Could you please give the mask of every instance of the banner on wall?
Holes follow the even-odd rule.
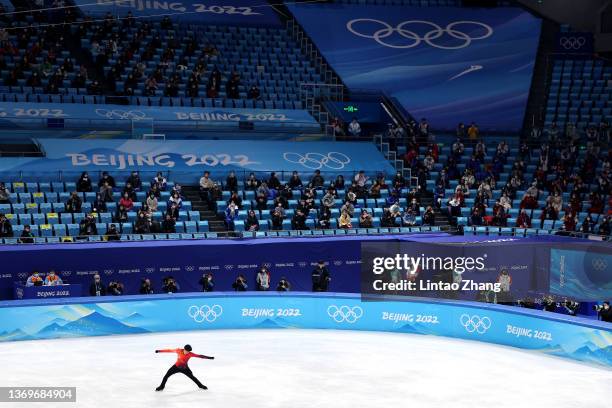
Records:
[[[141,16],[161,19],[166,16],[170,17],[173,21],[207,24],[237,24],[279,26],[280,21],[274,11],[267,2],[258,2],[254,0],[236,0],[228,1],[200,0],[75,0],[75,3],[85,15],[101,17],[109,13],[115,16],[125,17],[130,11],[135,16]]]
[[[569,297],[573,299],[586,299],[594,301],[612,300],[612,246],[608,243],[600,245],[593,245],[588,248],[580,249],[567,246],[562,248],[558,248],[550,250],[550,285],[552,293]]]
[[[557,46],[557,52],[564,54],[592,54],[594,51],[594,39],[592,33],[574,32],[562,32],[557,34],[556,42]]]
[[[454,129],[459,122],[477,122],[481,128],[512,130],[521,129],[529,91],[540,32],[540,20],[517,8],[475,9],[471,8],[380,6],[321,4],[292,4],[287,5],[327,60],[349,88],[383,91],[394,97],[417,119],[426,118],[434,128]]]
[[[48,305],[33,302],[27,306],[15,307],[6,304],[0,307],[0,341],[25,340],[117,334],[132,334],[184,330],[268,328],[289,328],[386,331],[402,333],[439,335],[494,343],[539,351],[544,353],[608,366],[612,365],[612,326],[606,323],[571,317],[567,321],[560,317],[552,318],[545,312],[466,302],[447,302],[425,301],[397,302],[391,301],[362,303],[357,296],[344,294],[318,294],[296,293],[264,294],[220,294],[169,296],[123,297],[121,302],[100,299],[96,301]]]
[[[46,156],[42,158],[4,158],[0,160],[0,171],[5,172],[28,171],[43,172],[48,171],[105,171],[132,170],[156,170],[200,173],[207,170],[217,172],[216,177],[231,171],[294,171],[310,173],[316,170],[328,173],[351,173],[362,170],[371,174],[381,172],[393,175],[394,169],[372,143],[344,142],[314,142],[230,141],[199,140],[179,141],[108,140],[93,139],[87,140],[39,139]]]

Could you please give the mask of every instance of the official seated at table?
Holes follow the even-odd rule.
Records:
[[[43,279],[40,275],[38,271],[34,271],[32,275],[27,279],[26,284],[27,287],[36,286],[41,286],[45,283]]]
[[[63,282],[61,278],[56,274],[54,270],[50,270],[46,277],[44,281],[44,285],[47,286],[54,286],[63,285]]]

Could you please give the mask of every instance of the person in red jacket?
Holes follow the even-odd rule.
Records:
[[[177,361],[167,372],[163,378],[162,382],[159,387],[156,388],[156,391],[162,391],[165,387],[165,385],[169,377],[177,373],[181,373],[185,375],[197,384],[200,389],[206,390],[208,388],[200,382],[193,374],[188,365],[189,359],[193,357],[207,359],[215,359],[213,357],[192,353],[192,347],[188,344],[183,347],[185,348],[169,349],[155,350],[156,353],[177,353]]]

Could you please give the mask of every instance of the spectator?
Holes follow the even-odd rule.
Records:
[[[245,188],[246,190],[250,190],[252,191],[257,190],[261,183],[260,182],[256,177],[254,173],[250,173],[249,177],[248,178],[245,182]]]
[[[7,218],[5,214],[1,213],[0,214],[0,238],[11,237],[13,237],[13,230],[12,226],[10,222]]]
[[[44,284],[46,286],[54,286],[63,285],[63,282],[61,278],[56,274],[54,270],[50,270],[45,279]]]
[[[423,215],[423,224],[426,225],[434,226],[435,224],[435,214],[433,208],[429,205],[426,209],[425,213]]]
[[[282,207],[278,206],[271,211],[272,226],[272,230],[277,230],[275,231],[281,230],[283,229],[284,211],[282,211]]]
[[[323,187],[324,183],[324,180],[321,174],[320,170],[315,170],[315,171],[310,181],[309,186],[312,188],[318,188]],[[338,188],[340,187],[335,186]]]
[[[167,206],[171,207],[175,206],[179,211],[182,206],[182,199],[177,191],[173,191],[168,201]]]
[[[116,224],[111,224],[107,232],[106,236],[106,240],[110,242],[111,241],[118,241],[122,238],[116,228]]]
[[[248,211],[247,217],[245,221],[245,229],[252,232],[260,230],[259,229],[259,221],[254,210],[252,210],[252,209]]]
[[[269,270],[266,266],[262,266],[256,274],[256,291],[267,291],[270,289],[271,281],[271,275]]]
[[[175,221],[170,214],[166,214],[165,218],[162,223],[161,227],[162,233],[176,233],[176,229],[175,225],[176,225]]]
[[[611,227],[610,216],[605,216],[603,220],[601,222],[598,229],[598,234],[606,236],[611,235]]]
[[[156,186],[159,191],[165,191],[167,187],[167,181],[162,172],[158,172],[156,176],[154,177],[152,181],[151,186]]]
[[[300,189],[303,187],[302,182],[297,171],[293,171],[292,175],[288,183],[289,188],[294,189]]]
[[[92,211],[96,213],[106,212],[107,210],[107,205],[103,198],[101,193],[97,192],[99,193],[96,193],[96,198],[94,202],[92,204]]]
[[[119,224],[124,223],[128,221],[128,216],[127,211],[124,206],[120,204],[117,209],[114,219],[114,222],[121,223]]]
[[[77,193],[78,192],[91,192],[92,190],[92,184],[87,172],[83,172],[80,177],[76,184]]]
[[[113,189],[109,183],[107,179],[100,188],[99,193],[101,197],[104,202],[112,202],[114,201],[113,196]]]
[[[238,189],[238,180],[236,176],[234,171],[231,171],[226,179],[226,182],[225,189],[233,193],[237,193]]]
[[[141,190],[142,186],[142,182],[140,177],[138,171],[133,171],[126,181],[126,186],[129,182],[133,189],[137,191]]]
[[[93,278],[93,282],[90,285],[89,292],[91,297],[92,296],[105,296],[106,294],[106,288],[104,284],[102,282],[100,278],[99,274],[95,274]]]
[[[26,286],[28,287],[35,286],[41,286],[45,283],[43,279],[40,275],[38,271],[34,271],[28,278],[26,282]]]
[[[341,214],[342,213],[346,212],[348,214],[349,218],[353,216],[354,214],[355,209],[353,203],[352,205],[351,201],[347,200],[343,205],[340,210]]]
[[[320,209],[319,214],[318,223],[318,227],[321,229],[329,229],[331,225],[331,211],[327,206],[326,208],[325,206]]]
[[[153,191],[150,191],[146,201],[146,205],[149,207],[150,211],[154,212],[158,211],[158,200]]]
[[[214,186],[214,181],[210,178],[210,174],[207,170],[200,179],[199,183],[200,189],[200,195],[203,201],[210,206],[211,204],[211,191]]]
[[[243,274],[240,274],[235,280],[232,284],[232,288],[236,291],[246,291],[248,288],[248,286],[246,278]]]
[[[592,219],[591,214],[588,214],[583,221],[581,226],[580,228],[580,232],[585,233],[590,233],[594,232],[594,222]]]
[[[132,201],[136,201],[137,200],[137,196],[136,191],[133,187],[130,182],[126,182],[125,186],[122,192],[122,196],[127,193],[129,197]]]
[[[349,214],[345,209],[344,211],[342,211],[341,215],[338,221],[339,228],[344,229],[352,229],[351,218]]]
[[[229,231],[233,231],[235,226],[234,224],[236,219],[238,219],[238,215],[239,211],[237,206],[232,200],[228,206],[225,211],[225,218],[226,230]]]
[[[416,225],[417,222],[415,213],[411,207],[408,207],[404,213],[403,217],[402,218],[402,225],[405,226],[410,227]]]
[[[212,273],[204,273],[198,282],[199,284],[202,288],[202,292],[212,292],[214,288],[214,281]]]
[[[343,190],[345,186],[345,181],[343,175],[341,175],[341,174],[337,176],[335,181],[334,182],[334,186],[336,189]]]
[[[168,277],[165,277],[162,281],[162,291],[169,294],[172,293],[177,293],[180,289],[176,280],[171,276]]]
[[[317,264],[311,275],[312,281],[312,288],[313,292],[325,292],[328,290],[331,277],[329,270],[325,266],[325,262],[321,260]]]
[[[531,219],[524,208],[520,211],[516,224],[518,228],[531,228]]]
[[[151,226],[144,212],[141,211],[138,213],[138,217],[135,223],[134,227],[135,233],[140,234],[149,234],[151,231]]]
[[[309,230],[309,229],[306,224],[306,216],[302,209],[297,208],[295,212],[291,222],[293,231],[294,230]]]
[[[115,181],[113,177],[108,174],[108,172],[104,171],[98,183],[98,187],[102,187],[106,181],[111,188],[117,187],[116,186]]]
[[[277,292],[285,292],[290,291],[291,287],[291,286],[288,280],[284,277],[282,277],[278,283],[277,288],[276,287]]]
[[[89,213],[79,224],[79,236],[81,237],[98,235],[96,223],[96,219],[92,213]]]
[[[124,192],[122,197],[119,202],[119,205],[124,207],[125,211],[131,211],[134,205],[134,203],[128,192]]]
[[[77,192],[76,191],[72,193],[70,197],[65,204],[66,213],[67,212],[73,213],[77,213],[81,212],[82,204],[82,200]]]
[[[361,212],[359,220],[359,227],[362,228],[372,228],[373,226],[373,220],[371,215],[365,208],[361,210]]]
[[[19,241],[19,243],[33,244],[34,242],[34,236],[32,232],[31,231],[31,226],[29,225],[25,225],[23,230],[18,241]]]
[[[141,280],[141,285],[139,291],[140,294],[154,294],[154,290],[151,283],[150,279],[146,278]]]
[[[396,219],[391,212],[389,208],[385,208],[384,210],[383,208],[383,213],[381,221],[381,226],[385,228],[390,228],[397,227]]]
[[[472,122],[470,126],[467,131],[468,138],[469,138],[472,143],[476,143],[475,142],[479,137],[480,136],[479,129],[475,122]]]
[[[2,182],[0,182],[0,204],[10,204],[10,193],[6,188],[5,184]]]
[[[354,137],[359,137],[361,134],[361,128],[356,118],[353,118],[351,122],[348,127],[348,130],[350,134]]]
[[[247,97],[249,99],[254,99],[256,100],[260,98],[260,90],[257,85],[255,85],[255,84],[251,86],[248,92]]]
[[[598,308],[596,309],[598,312],[598,316],[599,320],[610,323],[612,323],[612,309],[610,306],[610,302],[608,301],[604,301],[602,305]]]
[[[108,284],[107,290],[107,294],[110,295],[115,296],[119,296],[123,295],[124,289],[123,283],[112,281]]]

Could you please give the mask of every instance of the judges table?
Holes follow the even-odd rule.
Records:
[[[14,282],[14,299],[28,299],[47,298],[70,297],[78,297],[82,296],[82,284],[67,284],[55,286],[27,286],[19,282]]]

